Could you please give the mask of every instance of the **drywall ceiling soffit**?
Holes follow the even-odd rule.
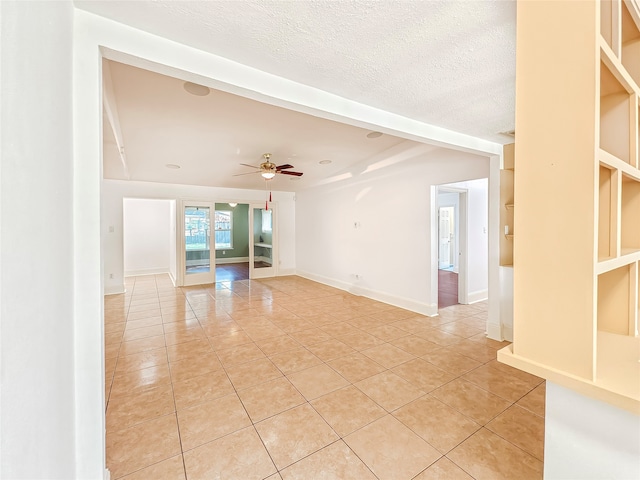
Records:
[[[513,141],[499,133],[514,130],[515,88],[515,34],[516,6],[514,0],[478,1],[461,0],[353,1],[198,1],[143,0],[137,1],[75,1],[80,8],[131,26],[349,99],[430,124],[501,143]]]

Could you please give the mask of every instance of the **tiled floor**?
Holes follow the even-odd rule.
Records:
[[[220,282],[224,281],[229,282],[244,280],[249,279],[249,265],[248,261],[243,263],[223,264],[216,265],[215,274],[216,282]]]
[[[542,479],[544,412],[544,384],[541,379],[496,362],[496,352],[503,344],[486,339],[483,332],[487,314],[486,304],[452,306],[430,318],[295,277],[222,283],[210,288],[175,289],[167,276],[127,278],[127,294],[105,297],[107,424],[107,463],[112,479],[368,479]]]

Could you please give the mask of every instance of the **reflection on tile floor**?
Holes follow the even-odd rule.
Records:
[[[487,315],[487,303],[453,306],[440,310],[439,317],[427,317],[296,277],[223,282],[207,287],[174,288],[166,275],[127,278],[127,294],[105,296],[107,463],[112,479],[343,479],[542,479],[544,423],[544,383],[541,379],[496,362],[496,350],[507,344],[488,340],[483,333]]]

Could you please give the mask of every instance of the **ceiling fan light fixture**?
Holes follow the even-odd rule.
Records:
[[[229,202],[228,205],[232,208],[236,207],[237,205],[237,203],[235,202]]]
[[[267,171],[269,172],[262,172],[261,175],[264,178],[268,180],[273,178],[274,176],[275,178],[275,172]]]

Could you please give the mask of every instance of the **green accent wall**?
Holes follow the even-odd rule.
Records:
[[[228,210],[232,212],[232,226],[233,250],[226,250],[226,254],[223,254],[223,250],[216,250],[216,258],[249,257],[249,204],[239,204],[234,207],[230,207],[228,203],[215,203],[215,210]]]

